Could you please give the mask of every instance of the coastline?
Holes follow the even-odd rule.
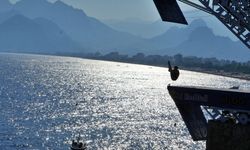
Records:
[[[183,70],[197,72],[201,73],[205,73],[215,75],[227,77],[238,79],[249,81],[250,81],[250,74],[243,73],[237,72],[226,72],[222,70],[206,70],[202,68],[196,67],[192,67],[188,68],[188,67],[179,66],[180,69]],[[99,58],[83,57],[75,56],[71,56],[69,57],[74,57],[78,58],[94,60],[108,61],[115,62],[125,63],[134,64],[146,65],[150,66],[161,67],[167,68],[167,66],[161,65],[146,64],[142,63],[138,63],[127,61],[111,60],[103,59]],[[60,55],[62,56],[66,56],[67,58],[67,55]]]
[[[212,75],[216,75],[220,76],[233,78],[238,79],[249,81],[250,81],[250,74],[248,74],[237,72],[238,73],[234,72],[226,72],[222,70],[206,70],[202,68],[196,67],[195,68],[193,67],[188,68],[188,67],[179,66],[179,69],[182,70],[197,72],[202,73],[210,74]],[[159,65],[146,64],[142,63],[137,63],[126,61],[110,60],[100,59],[84,57],[78,57],[78,58],[94,60],[108,61],[115,62],[125,63],[134,64],[146,65],[156,67],[162,67],[167,68],[167,66]]]
[[[250,74],[243,73],[239,72],[226,72],[222,70],[211,70],[213,69],[208,70],[198,67],[189,67],[179,66],[180,70],[192,71],[195,72],[204,73],[221,76],[227,77],[244,80],[249,81],[250,81]],[[85,59],[95,60],[108,61],[124,63],[137,64],[152,66],[161,67],[167,68],[167,66],[163,65],[158,65],[148,64],[136,62],[126,61],[116,60],[108,59],[110,60],[100,58],[96,58],[83,56],[79,56],[63,54],[48,54],[24,53],[12,53],[6,52],[8,53],[2,52],[0,53],[3,54],[18,54],[35,55],[39,55],[54,56],[71,57]]]
[[[196,68],[192,67],[188,68],[188,67],[179,66],[179,69],[182,70],[197,72],[201,73],[205,73],[215,75],[227,77],[238,79],[249,81],[250,81],[250,74],[248,74],[237,72],[238,73],[234,72],[226,72],[222,70],[206,70],[202,68],[194,67]],[[101,59],[82,57],[77,57],[80,58],[94,60],[108,61],[115,62],[125,63],[134,64],[146,65],[156,67],[161,67],[168,68],[167,66],[159,65],[147,64],[141,63],[137,63],[126,61],[110,60]]]
[[[221,71],[215,70],[205,70],[201,68],[188,68],[184,67],[182,70],[192,71],[201,73],[205,73],[215,75],[227,77],[238,79],[250,81],[250,74],[241,73],[231,72],[227,72],[220,70]]]

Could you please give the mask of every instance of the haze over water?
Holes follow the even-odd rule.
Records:
[[[100,61],[66,57],[43,56],[35,55],[9,54],[0,54],[0,149],[68,149],[72,140],[80,133],[84,139],[88,144],[88,149],[167,149],[172,150],[181,149],[205,149],[205,142],[192,142],[191,138],[167,90],[168,83],[182,85],[193,85],[228,88],[232,86],[240,85],[240,89],[250,89],[250,82],[242,80],[186,71],[182,71],[179,80],[174,83],[170,80],[168,69],[164,68],[113,62]]]

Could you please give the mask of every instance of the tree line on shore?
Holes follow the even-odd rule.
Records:
[[[244,62],[239,62],[227,60],[221,60],[214,58],[202,58],[194,56],[185,56],[185,57],[180,54],[177,54],[173,56],[163,55],[165,56],[157,55],[146,55],[143,53],[138,53],[132,56],[121,54],[117,52],[111,52],[107,54],[104,55],[98,52],[94,53],[82,54],[75,54],[70,56],[72,56],[86,58],[100,60],[104,60],[120,62],[132,63],[149,65],[166,67],[168,66],[168,62],[169,60],[172,64],[180,67],[186,69],[201,71],[209,71],[224,72],[237,73],[241,73],[250,74],[250,61]]]

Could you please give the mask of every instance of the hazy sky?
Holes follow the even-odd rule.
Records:
[[[61,0],[64,2],[77,8],[80,8],[84,10],[87,14],[87,15],[100,19],[119,19],[121,20],[131,18],[138,18],[144,20],[155,20],[159,19],[159,15],[152,0]],[[189,7],[181,4],[182,11],[183,10],[188,10],[193,9]],[[19,1],[17,0],[9,0],[13,2]],[[57,0],[55,0],[48,0],[53,2]]]

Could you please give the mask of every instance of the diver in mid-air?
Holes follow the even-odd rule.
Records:
[[[177,66],[176,67],[175,65],[173,70],[170,63],[170,61],[168,61],[169,73],[170,71],[171,78],[174,82],[175,81],[178,79],[179,75],[180,74]]]

